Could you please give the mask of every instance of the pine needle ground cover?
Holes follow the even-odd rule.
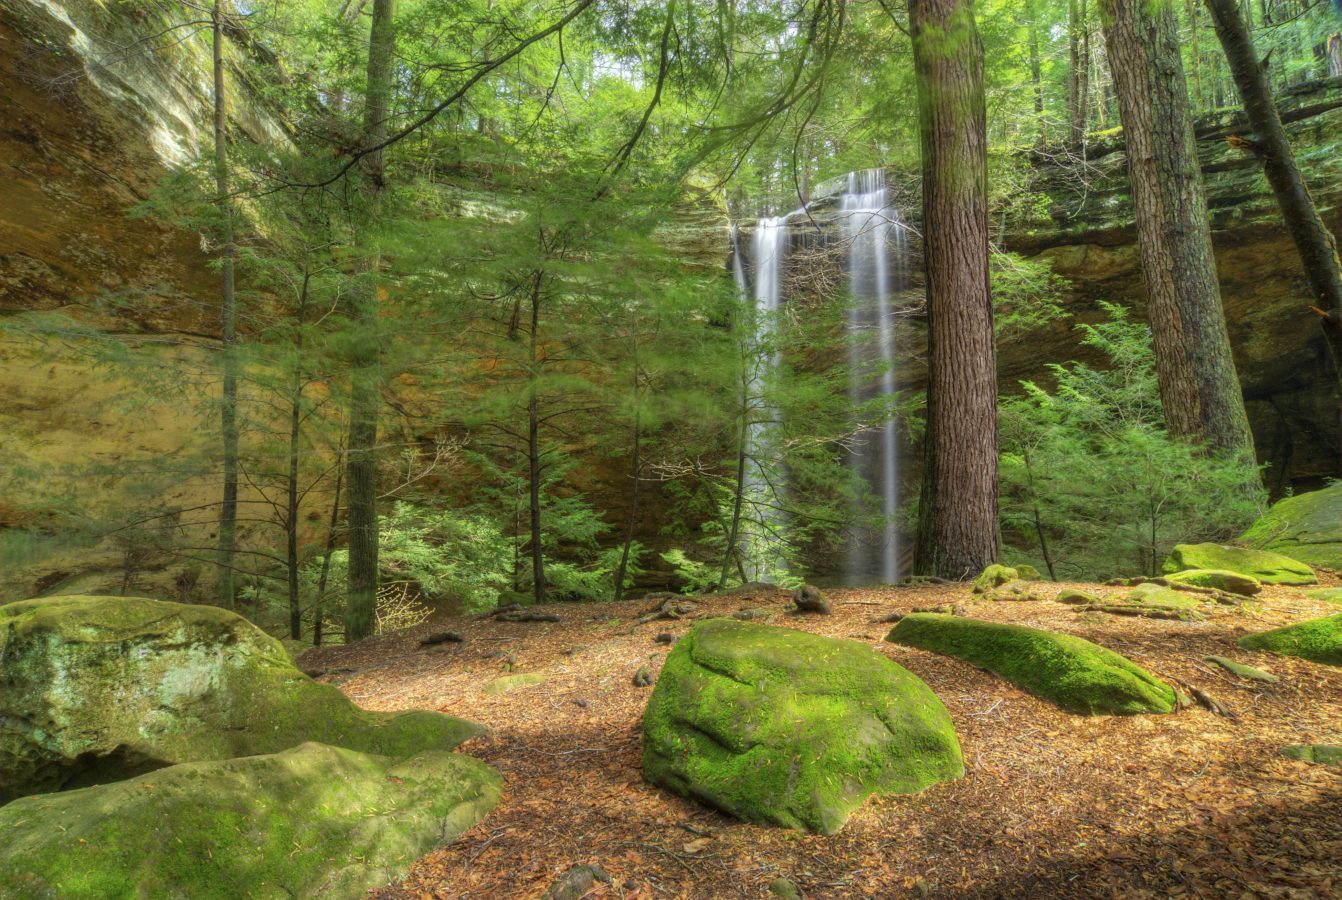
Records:
[[[364,646],[308,651],[301,662],[370,710],[435,709],[483,723],[494,732],[461,748],[505,774],[504,799],[488,819],[450,846],[422,858],[405,881],[376,893],[379,898],[539,896],[571,864],[596,863],[613,876],[605,897],[764,897],[772,880],[786,876],[811,897],[1080,897],[1273,894],[1330,895],[1342,881],[1342,820],[1337,769],[1283,757],[1286,745],[1336,744],[1342,735],[1342,669],[1236,648],[1243,635],[1336,612],[1337,607],[1286,587],[1268,586],[1246,611],[1216,608],[1202,621],[1155,620],[1085,612],[1050,599],[1065,588],[1104,594],[1103,585],[1041,583],[1037,603],[969,604],[970,585],[829,591],[833,616],[793,617],[786,592],[739,593],[705,600],[700,617],[761,608],[774,611],[774,624],[864,643],[925,681],[949,711],[963,748],[966,777],[915,795],[871,797],[832,838],[741,822],[651,785],[642,776],[642,718],[652,690],[633,686],[632,675],[646,664],[657,674],[673,647],[656,641],[658,633],[682,638],[697,620],[635,624],[650,602],[548,605],[561,623],[502,623],[486,619],[454,620],[467,642],[420,649],[418,641],[434,624],[374,640]],[[1079,717],[960,660],[886,643],[884,616],[943,604],[964,604],[977,618],[1076,635],[1120,653],[1168,683],[1177,680],[1205,689],[1239,716],[1232,721],[1197,706],[1168,715]],[[487,695],[485,688],[505,671],[510,653],[517,670],[547,674],[547,682],[509,694]],[[1212,654],[1271,669],[1279,684],[1241,679],[1203,659]]]

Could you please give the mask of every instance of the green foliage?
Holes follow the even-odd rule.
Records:
[[[1227,539],[1254,517],[1259,497],[1247,487],[1254,474],[1244,461],[1219,457],[1194,446],[1172,440],[1164,429],[1149,334],[1145,327],[1128,321],[1125,309],[1106,303],[1107,322],[1081,326],[1083,345],[1105,358],[1103,368],[1079,362],[1050,366],[1056,386],[1050,391],[1033,382],[1023,383],[1025,394],[1004,399],[1000,405],[1002,444],[1002,514],[1004,537],[1015,546],[1036,548],[1053,563],[1056,576],[1095,581],[1136,571],[1153,576],[1175,542]]]
[[[660,554],[661,559],[671,567],[677,578],[682,583],[684,592],[695,594],[711,590],[717,586],[719,579],[719,567],[715,564],[706,563],[689,558],[684,550],[677,548]]]

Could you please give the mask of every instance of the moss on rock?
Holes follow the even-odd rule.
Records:
[[[1211,588],[1247,597],[1256,595],[1262,591],[1262,584],[1254,577],[1226,570],[1204,569],[1191,569],[1167,575],[1167,581],[1193,586]]]
[[[1297,624],[1244,636],[1239,641],[1239,646],[1244,649],[1261,650],[1304,659],[1329,665],[1342,666],[1342,614],[1304,621]]]
[[[1168,610],[1196,610],[1199,602],[1197,596],[1158,584],[1144,583],[1135,587],[1117,602],[1150,608]]]
[[[989,564],[983,571],[972,583],[972,592],[978,594],[987,592],[995,588],[1020,579],[1017,569],[998,564]]]
[[[1277,502],[1238,539],[1240,543],[1280,553],[1309,564],[1342,569],[1342,482],[1337,482],[1326,488],[1292,496]]]
[[[1300,761],[1330,766],[1342,766],[1342,745],[1286,745],[1281,751],[1283,756]]]
[[[277,754],[176,765],[126,781],[75,791],[22,798],[0,808],[0,866],[5,896],[26,898],[189,897],[193,898],[292,897],[355,898],[402,875],[418,857],[450,841],[484,818],[500,799],[502,779],[491,767],[469,757],[444,751],[429,752],[404,761],[309,742]]]
[[[887,636],[886,640],[959,658],[988,670],[1069,711],[1084,714],[1169,713],[1176,708],[1175,690],[1123,656],[1076,636],[966,618],[932,614],[912,614],[904,617]]]
[[[432,712],[376,713],[359,709],[335,687],[315,682],[295,668],[283,646],[238,615],[218,608],[125,597],[66,596],[0,605],[0,745],[0,804],[21,795],[111,781],[176,763],[278,752],[309,740],[402,759],[430,749],[449,750],[484,730],[473,723]]]
[[[1192,570],[1219,570],[1250,576],[1263,584],[1305,585],[1317,583],[1317,577],[1309,565],[1278,553],[1211,543],[1176,545],[1164,565],[1164,573],[1171,574]]]
[[[1276,683],[1280,680],[1276,675],[1246,664],[1240,663],[1218,655],[1204,656],[1205,661],[1211,662],[1242,678],[1269,683]]]
[[[714,618],[696,625],[677,645],[667,659],[644,716],[644,773],[651,782],[749,821],[835,834],[869,794],[914,793],[963,774],[961,751],[950,716],[932,691],[917,677],[864,645],[794,630]]]
[[[1305,591],[1304,595],[1309,598],[1326,602],[1342,605],[1342,587],[1337,587],[1333,588],[1323,588]]]

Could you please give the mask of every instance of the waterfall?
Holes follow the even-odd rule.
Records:
[[[888,402],[896,390],[894,331],[891,296],[904,287],[907,232],[888,199],[883,169],[850,173],[839,211],[843,239],[847,248],[851,298],[848,313],[850,377],[849,398],[854,407],[877,396]],[[856,484],[867,483],[880,494],[883,524],[879,531],[855,535],[849,538],[844,573],[848,584],[858,584],[876,577],[888,584],[898,579],[898,531],[895,517],[898,509],[897,424],[892,418],[884,423],[878,434],[867,434],[849,455],[849,467]],[[873,387],[864,377],[870,335],[874,330],[881,368],[880,382]]]
[[[785,570],[781,535],[785,523],[779,496],[786,490],[786,473],[782,466],[765,467],[761,461],[777,457],[775,415],[764,401],[766,388],[776,377],[782,358],[772,339],[782,297],[783,266],[788,250],[789,233],[786,216],[758,220],[752,242],[753,285],[748,284],[737,235],[733,232],[733,272],[743,304],[753,301],[754,325],[753,340],[742,381],[743,403],[751,411],[746,440],[750,455],[745,469],[744,494],[746,505],[741,523],[740,546],[746,576],[750,580],[768,581]]]

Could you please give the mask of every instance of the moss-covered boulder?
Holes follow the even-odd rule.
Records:
[[[1031,564],[1018,564],[1014,567],[1019,579],[1025,581],[1038,581],[1042,580],[1042,576],[1039,570]]]
[[[1171,582],[1199,587],[1211,588],[1247,597],[1254,596],[1262,591],[1262,584],[1254,577],[1226,570],[1204,569],[1193,569],[1169,574],[1166,579]]]
[[[1289,497],[1277,502],[1238,539],[1239,543],[1279,553],[1312,565],[1342,569],[1342,482],[1337,482],[1326,488]]]
[[[1143,583],[1135,587],[1117,602],[1124,604],[1136,605],[1154,609],[1171,610],[1195,610],[1199,603],[1197,595],[1181,591],[1154,583]]]
[[[21,795],[114,781],[175,763],[277,752],[310,740],[403,759],[429,749],[449,750],[484,729],[466,721],[431,712],[377,713],[360,710],[335,687],[317,683],[295,668],[283,646],[238,615],[217,608],[124,597],[69,596],[0,605],[0,804]]]
[[[912,614],[904,617],[886,637],[890,641],[958,658],[988,670],[1069,711],[1084,714],[1169,713],[1176,708],[1176,694],[1171,687],[1121,655],[1078,637],[1025,627],[936,614]]]
[[[1323,588],[1311,590],[1302,593],[1309,598],[1326,602],[1342,605],[1342,587],[1337,587],[1333,588]]]
[[[998,587],[1020,579],[1017,569],[999,564],[989,564],[972,583],[972,592],[978,594],[985,593]]]
[[[1228,571],[1250,576],[1263,584],[1303,585],[1317,583],[1317,577],[1309,565],[1278,553],[1211,543],[1176,545],[1164,565],[1164,573],[1171,574],[1191,570],[1211,570]]]
[[[1239,646],[1245,649],[1266,651],[1336,666],[1342,666],[1342,614],[1304,621],[1297,624],[1244,636],[1239,641]]]
[[[1288,745],[1282,748],[1282,755],[1295,760],[1329,766],[1342,766],[1342,745]]]
[[[917,677],[864,645],[794,630],[723,619],[703,621],[682,638],[667,659],[644,715],[644,773],[651,782],[745,820],[834,834],[870,794],[912,793],[963,774],[961,751],[950,717],[933,692]]]
[[[0,894],[18,898],[188,897],[192,898],[287,897],[355,898],[402,875],[418,857],[452,840],[485,817],[499,801],[502,779],[492,768],[470,757],[438,750],[401,761],[310,742],[276,754],[177,765],[117,783],[61,793],[22,798],[0,808]]]

